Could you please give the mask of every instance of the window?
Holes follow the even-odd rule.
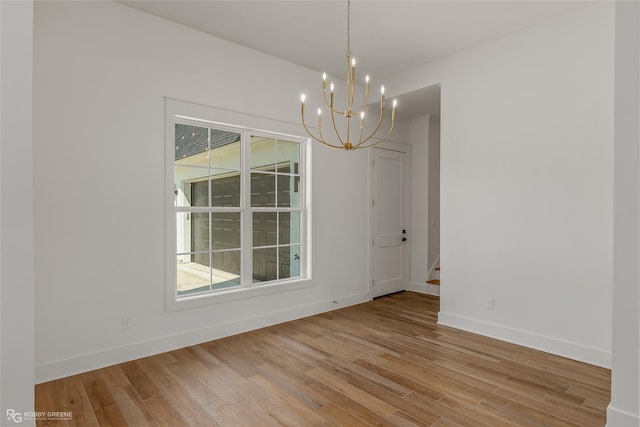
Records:
[[[170,170],[173,196],[172,206],[173,226],[167,229],[176,236],[172,254],[175,271],[168,269],[168,281],[172,283],[172,299],[176,302],[198,299],[205,296],[237,294],[262,288],[273,288],[277,285],[299,285],[301,279],[308,278],[307,218],[306,155],[308,140],[304,138],[220,124],[176,115],[169,118],[172,122]]]

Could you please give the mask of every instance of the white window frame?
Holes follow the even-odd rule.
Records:
[[[296,135],[300,127],[294,124],[166,98],[165,103],[165,176],[166,272],[165,276],[166,298],[166,310],[170,311],[213,304],[240,299],[300,289],[311,285],[311,192],[311,166],[310,139]],[[241,195],[240,208],[209,208],[207,212],[241,211],[241,287],[224,288],[201,294],[177,296],[177,268],[176,259],[177,251],[176,212],[185,210],[174,205],[175,126],[176,123],[212,128],[241,133],[241,170],[240,175]],[[293,211],[289,208],[251,207],[250,177],[251,171],[250,135],[271,137],[300,143],[300,210],[300,276],[266,282],[252,283],[252,212]]]

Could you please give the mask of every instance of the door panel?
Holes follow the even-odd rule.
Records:
[[[402,233],[406,228],[406,177],[407,153],[394,151],[374,147],[373,180],[373,281],[373,288],[372,292],[374,297],[406,289],[406,243],[402,240],[407,235]]]

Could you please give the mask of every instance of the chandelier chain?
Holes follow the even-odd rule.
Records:
[[[350,7],[350,0],[348,0],[347,3],[347,56],[350,56]]]

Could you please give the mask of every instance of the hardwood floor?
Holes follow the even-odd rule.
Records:
[[[438,298],[404,291],[363,304],[78,375],[36,385],[36,411],[72,411],[73,419],[69,421],[40,421],[37,425],[88,426],[350,426],[398,426],[431,425],[440,427],[461,426],[604,426],[605,410],[610,398],[610,371],[526,348],[437,325]]]

